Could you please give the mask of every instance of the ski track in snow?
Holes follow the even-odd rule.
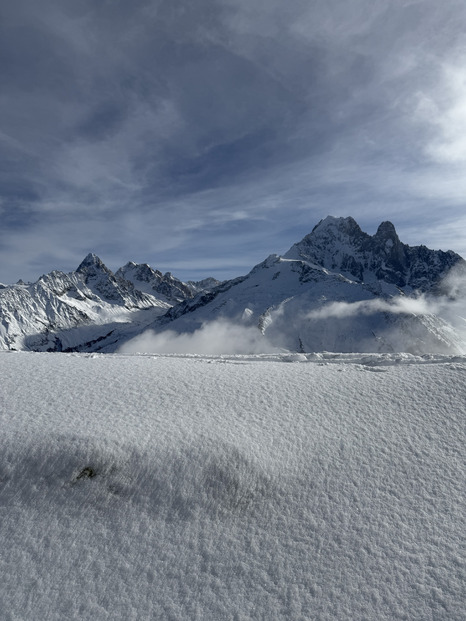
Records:
[[[332,620],[459,620],[465,617],[465,453],[466,357],[320,353],[243,356],[57,354],[0,352],[0,550],[0,617],[5,620],[66,619]]]

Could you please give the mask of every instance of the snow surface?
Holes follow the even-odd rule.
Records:
[[[194,356],[119,355],[0,352],[0,445],[0,618],[7,620],[165,619],[239,620],[278,619],[306,620],[465,619],[465,452],[466,358],[435,355],[288,354],[245,356]]]

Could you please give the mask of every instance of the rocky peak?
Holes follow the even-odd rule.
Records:
[[[334,272],[340,273],[346,277],[362,282],[384,281],[400,288],[417,289],[425,291],[431,289],[447,272],[455,264],[463,259],[454,253],[430,250],[424,247],[411,247],[401,242],[392,223],[388,221],[381,222],[374,236],[364,233],[353,218],[337,218],[329,216],[324,219],[300,242],[296,244],[285,254],[285,258],[296,259],[314,263]]]
[[[154,270],[149,264],[137,264],[133,262],[129,262],[116,272],[116,276],[131,282],[136,289],[145,292],[171,304],[180,302],[193,296],[191,289],[184,283],[175,277],[169,272],[163,274],[158,270]]]
[[[132,282],[138,281],[143,282],[149,282],[162,279],[162,273],[158,270],[154,270],[148,263],[140,264],[131,261],[124,266],[118,269],[116,273],[117,277],[123,278]]]
[[[368,237],[363,232],[355,220],[351,217],[338,217],[328,216],[316,225],[310,234],[303,239],[301,243],[305,241],[316,240],[339,240],[352,243],[358,242],[361,237]]]
[[[84,274],[88,276],[93,276],[99,273],[104,273],[109,276],[113,274],[105,265],[97,255],[93,253],[89,253],[84,259],[79,266],[76,271],[79,273]]]
[[[399,242],[399,239],[394,226],[390,221],[385,221],[380,224],[374,237],[374,239],[382,239],[380,240],[389,239],[395,239]]]
[[[384,252],[389,253],[403,245],[400,241],[394,226],[390,221],[384,221],[379,226],[375,235],[371,239],[373,247],[378,248]]]
[[[97,255],[93,253],[89,253],[79,266],[75,273],[80,280],[85,283],[88,288],[103,299],[114,304],[120,304],[128,308],[149,306],[150,300],[139,291],[136,291],[131,283],[116,275],[108,268],[105,265]]]

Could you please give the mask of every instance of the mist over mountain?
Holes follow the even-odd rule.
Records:
[[[464,318],[462,295],[466,262],[453,251],[430,250],[424,246],[411,247],[401,242],[392,223],[384,221],[373,236],[363,232],[353,218],[336,218],[329,216],[323,220],[307,235],[282,256],[271,255],[245,276],[226,282],[209,292],[175,306],[153,323],[150,331],[124,347],[124,351],[186,351],[219,352],[218,335],[230,334],[229,353],[242,353],[246,350],[267,352],[281,348],[293,351],[391,352],[395,351],[457,353],[464,351]],[[243,339],[227,327],[231,324],[244,326]],[[263,338],[258,344],[255,332],[250,329],[259,330]]]
[[[184,283],[168,272],[164,274],[148,265],[129,262],[113,274],[95,254],[89,254],[73,273],[54,271],[31,284],[20,283],[0,287],[0,348],[39,351],[145,351],[223,353],[255,353],[285,350],[297,352],[320,351],[364,352],[457,353],[464,351],[463,329],[465,325],[463,286],[466,262],[453,251],[430,250],[424,246],[411,247],[401,242],[392,223],[384,221],[373,236],[362,231],[353,218],[337,218],[329,216],[317,224],[312,231],[282,256],[272,254],[244,276],[220,283],[211,277],[199,282]]]

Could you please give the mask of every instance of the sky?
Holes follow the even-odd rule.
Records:
[[[373,234],[382,220],[393,221],[402,242],[466,254],[466,3],[462,0],[292,0],[99,0],[4,0],[0,9],[0,283],[33,280],[53,269],[73,271],[88,252],[95,252],[113,270],[130,261],[145,263],[186,280],[214,276],[221,279],[242,275],[271,253],[283,253],[328,215],[354,217],[364,231]]]

